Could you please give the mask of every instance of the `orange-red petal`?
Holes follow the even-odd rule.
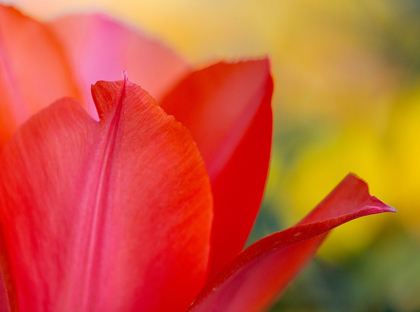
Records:
[[[0,312],[9,312],[11,311],[9,301],[8,294],[5,281],[3,275],[1,267],[0,270]]]
[[[220,63],[190,74],[167,94],[160,105],[169,113],[173,115],[189,129],[205,162],[211,180],[214,202],[214,216],[210,262],[210,276],[216,273],[242,250],[251,229],[260,206],[265,186],[271,149],[272,127],[271,97],[273,87],[268,59],[254,61],[242,62],[232,64]]]
[[[385,212],[394,212],[396,211],[369,194],[367,184],[353,175],[349,175],[334,189],[332,193],[313,210],[308,216],[295,226],[283,231],[271,235],[257,242],[246,249],[213,280],[206,285],[191,307],[191,311],[232,311],[253,311],[264,311],[283,290],[302,268],[313,256],[316,250],[326,236],[329,230],[353,219],[367,215]]]
[[[212,199],[209,180],[202,160],[187,130],[163,111],[143,89],[127,81],[121,82],[99,82],[91,89],[101,117],[99,122],[94,121],[75,100],[62,99],[29,120],[5,147],[0,157],[0,221],[18,305],[22,311],[156,311],[185,310],[204,284],[208,258],[212,211]]]
[[[46,26],[25,16],[14,8],[0,5],[0,94],[1,98],[0,105],[0,150],[8,140],[14,131],[33,114],[54,101],[64,96],[78,97],[78,93],[73,80],[71,70],[59,44]]]

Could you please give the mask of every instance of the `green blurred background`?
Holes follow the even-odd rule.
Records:
[[[274,110],[275,114],[275,140],[267,194],[249,242],[292,225],[308,212],[349,172],[353,172],[368,181],[372,193],[399,211],[397,215],[385,214],[354,221],[333,231],[320,251],[319,255],[290,287],[271,311],[420,311],[420,198],[418,194],[420,179],[420,0],[332,0],[328,1],[292,0],[224,0],[145,0],[141,1],[93,0],[56,1],[52,0],[16,0],[0,2],[13,3],[34,17],[47,18],[74,11],[101,11],[135,25],[151,35],[161,39],[191,62],[202,66],[219,59],[233,59],[269,55],[272,61],[275,80]]]

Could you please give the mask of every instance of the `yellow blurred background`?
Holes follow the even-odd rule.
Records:
[[[420,311],[420,218],[420,138],[420,1],[408,0],[311,1],[307,0],[225,0],[152,0],[134,1],[112,0],[78,0],[68,1],[46,0],[0,1],[13,4],[34,17],[48,19],[70,12],[100,11],[134,25],[171,46],[192,63],[202,66],[218,59],[233,59],[269,55],[272,61],[275,81],[274,111],[275,115],[275,136],[272,163],[266,198],[251,239],[255,239],[293,224],[308,212],[349,172],[354,172],[369,182],[371,193],[397,209],[398,215],[381,215],[351,222],[334,231],[320,251],[320,258],[310,266],[272,311]]]

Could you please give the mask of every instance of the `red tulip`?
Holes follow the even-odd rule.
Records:
[[[72,16],[47,24],[36,23],[12,8],[0,6],[0,134],[4,147],[0,156],[0,182],[1,266],[5,282],[0,284],[0,308],[24,311],[218,311],[258,311],[266,309],[316,251],[329,230],[347,221],[366,215],[395,210],[368,194],[367,184],[351,174],[312,212],[296,226],[263,239],[241,252],[258,211],[266,179],[271,143],[271,104],[272,83],[268,60],[259,60],[229,64],[220,63],[195,72],[169,50],[132,30],[99,16]],[[100,121],[91,117],[81,106],[93,111],[84,86],[100,78],[108,79],[122,68],[128,68],[132,80],[142,84],[157,100],[159,107],[148,92],[126,79],[115,82],[98,81],[91,90]],[[25,123],[29,116],[56,99],[56,102],[33,116]],[[59,99],[64,95],[73,96],[81,102],[68,98]]]

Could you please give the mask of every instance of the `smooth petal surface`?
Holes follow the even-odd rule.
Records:
[[[5,281],[3,275],[1,267],[0,269],[0,312],[10,312],[10,307],[8,295]]]
[[[172,51],[156,41],[127,26],[100,15],[74,15],[64,17],[55,21],[50,24],[51,30],[63,46],[79,84],[79,88],[83,91],[83,100],[89,108],[89,113],[96,116],[96,111],[90,95],[90,90],[89,86],[99,80],[115,80],[120,74],[123,69],[129,71],[131,79],[139,84],[158,100],[165,91],[190,70],[189,65]]]
[[[251,229],[260,206],[266,181],[271,148],[272,126],[271,98],[273,86],[268,59],[231,64],[220,63],[193,73],[180,82],[160,103],[166,112],[173,115],[189,129],[205,162],[211,180],[214,202],[214,216],[211,251],[211,276],[216,273],[242,250]]]
[[[0,157],[0,209],[1,227],[7,251],[7,257],[20,311],[184,311],[204,284],[208,260],[212,210],[210,183],[202,160],[187,130],[163,111],[143,89],[127,81],[121,82],[99,82],[91,89],[101,118],[99,122],[94,121],[76,101],[69,99],[60,100],[28,121],[5,147]]]
[[[358,217],[385,212],[394,212],[396,211],[369,194],[367,184],[353,175],[348,175],[327,198],[323,201],[304,219],[297,225],[281,232],[276,233],[257,242],[246,249],[213,280],[206,285],[191,307],[191,311],[233,311],[264,311],[302,268],[313,256],[316,250],[326,236],[327,232],[333,228]]]
[[[35,112],[48,105],[57,99],[66,96],[78,97],[78,92],[73,81],[72,74],[62,50],[55,38],[46,26],[23,15],[15,9],[0,4],[0,151],[13,132]]]

